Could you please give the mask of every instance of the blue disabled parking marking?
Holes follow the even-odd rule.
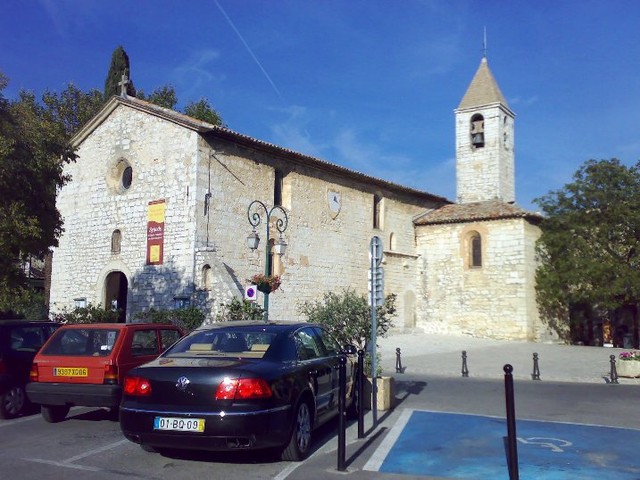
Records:
[[[505,418],[453,413],[434,412],[408,409],[401,414],[397,422],[364,468],[379,472],[461,479],[491,479],[508,478],[505,441],[507,430]],[[618,480],[640,480],[640,459],[637,448],[640,443],[640,430],[591,425],[527,420],[517,420],[516,427],[520,478],[542,480],[584,480],[610,478]]]

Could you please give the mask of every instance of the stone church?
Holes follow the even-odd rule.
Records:
[[[467,334],[497,338],[537,340],[549,334],[539,317],[535,297],[535,247],[541,217],[515,205],[514,116],[484,58],[455,112],[457,196],[456,201],[373,177],[124,95],[112,97],[100,112],[73,137],[79,160],[65,167],[72,179],[58,194],[57,205],[63,217],[65,230],[52,257],[51,311],[93,304],[122,310],[122,321],[131,321],[136,313],[152,308],[179,308],[190,304],[204,309],[210,321],[232,297],[242,298],[253,274],[264,273],[267,260],[271,272],[281,276],[282,285],[269,296],[269,319],[297,319],[299,302],[321,299],[325,292],[352,288],[365,295],[368,291],[369,243],[377,235],[383,243],[384,294],[397,294],[396,329],[449,334]],[[267,206],[260,211],[261,223],[254,228],[250,220],[257,218],[248,207],[257,200]],[[246,246],[249,235],[257,235],[261,240],[256,250]],[[287,248],[282,256],[277,250],[285,243]]]

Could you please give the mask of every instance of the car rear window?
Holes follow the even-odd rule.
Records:
[[[106,356],[110,355],[120,331],[117,329],[63,329],[57,331],[51,340],[42,351],[41,354],[45,355],[84,356]]]
[[[228,356],[246,358],[261,358],[265,356],[274,342],[277,334],[259,329],[253,330],[228,328],[230,329],[217,329],[195,332],[183,339],[167,351],[164,356],[177,356],[181,357],[190,356],[200,357],[205,356]]]

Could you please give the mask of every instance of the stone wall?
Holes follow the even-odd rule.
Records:
[[[428,332],[444,334],[469,334],[481,337],[534,340],[539,324],[535,299],[535,268],[533,250],[538,229],[522,219],[509,219],[472,223],[420,226],[417,232],[418,252],[422,254],[420,277],[423,302],[419,311],[418,326]],[[482,239],[482,267],[469,266],[469,238],[472,232],[478,232]]]
[[[283,207],[287,210],[289,222],[284,237],[288,245],[285,257],[276,260],[276,271],[282,274],[282,287],[270,296],[270,319],[296,319],[300,302],[318,300],[327,292],[351,288],[362,294],[367,294],[368,247],[373,234],[382,237],[385,249],[385,292],[398,294],[398,327],[414,327],[417,291],[415,285],[416,256],[412,217],[435,205],[423,197],[363,177],[273,152],[231,142],[213,133],[202,134],[121,104],[80,144],[78,161],[67,168],[73,179],[58,196],[58,206],[65,220],[65,231],[54,254],[52,312],[74,307],[74,299],[85,298],[92,304],[105,303],[105,283],[110,272],[123,272],[129,283],[127,319],[148,308],[173,308],[175,297],[186,298],[206,311],[209,322],[233,296],[240,298],[252,274],[264,272],[266,227],[263,223],[256,229],[262,240],[257,251],[249,250],[244,239],[251,231],[246,209],[254,199],[273,206],[275,170],[283,173]],[[165,200],[164,265],[146,265],[147,215],[149,201]],[[122,160],[133,168],[133,179],[130,189],[121,188]],[[122,248],[119,254],[110,253],[111,234],[116,228],[122,232]],[[339,212],[329,209],[328,192],[337,192],[342,200]],[[374,194],[381,198],[379,229],[373,226]],[[277,240],[277,232],[271,227],[271,238]]]
[[[456,167],[457,199],[458,203],[465,203],[489,200],[497,198],[507,202],[515,201],[515,178],[514,167],[515,163],[514,144],[514,123],[513,114],[496,104],[483,107],[456,111]],[[475,148],[471,145],[470,126],[471,118],[476,114],[481,114],[484,119],[484,148]]]
[[[154,306],[158,307],[173,303],[174,296],[188,292],[193,274],[194,217],[196,204],[193,191],[198,154],[196,133],[142,112],[120,105],[93,132],[78,148],[78,161],[67,166],[64,171],[72,176],[71,182],[62,188],[57,198],[57,206],[64,219],[64,232],[53,256],[51,296],[51,308],[54,312],[74,307],[74,299],[84,298],[91,304],[105,304],[105,278],[111,271],[123,271],[129,283],[127,318],[136,312]],[[164,264],[160,266],[146,266],[146,251],[148,203],[164,199],[166,206],[164,241]],[[132,166],[132,182],[129,189],[121,188],[122,161]],[[122,232],[121,253],[111,253],[111,235],[116,228]]]

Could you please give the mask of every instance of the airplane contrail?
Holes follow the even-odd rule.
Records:
[[[227,14],[218,1],[219,0],[214,0],[216,5],[230,26],[234,31],[264,75],[282,102],[284,101],[282,96],[279,90],[273,81],[268,73],[262,65],[250,47],[245,40],[240,32],[236,27],[231,19]]]

